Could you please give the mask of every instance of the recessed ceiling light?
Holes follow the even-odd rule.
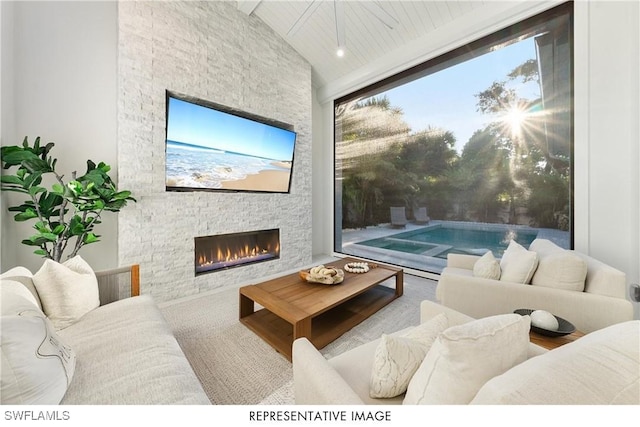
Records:
[[[344,47],[340,47],[342,46],[338,47],[337,52],[336,50],[336,55],[339,57],[343,57],[345,55],[345,51]]]

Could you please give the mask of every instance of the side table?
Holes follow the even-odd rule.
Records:
[[[553,349],[572,342],[585,335],[582,331],[576,331],[570,334],[562,336],[555,337],[545,336],[532,331],[530,331],[530,341],[533,343],[549,350]]]

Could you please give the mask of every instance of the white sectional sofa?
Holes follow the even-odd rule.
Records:
[[[455,404],[568,404],[640,404],[640,321],[634,320],[607,327],[587,335],[570,344],[548,351],[528,341],[528,329],[519,331],[505,343],[496,343],[495,348],[487,347],[501,331],[481,332],[475,324],[516,315],[512,314],[496,316],[477,320],[431,301],[422,301],[421,306],[421,325],[431,322],[443,312],[448,320],[447,329],[439,333],[410,379],[408,391],[391,398],[371,398],[373,370],[380,368],[378,354],[382,338],[360,346],[328,360],[305,338],[298,338],[293,345],[293,367],[295,403],[306,405],[414,404],[418,403]],[[506,364],[505,354],[520,346],[523,332],[525,336],[524,354]],[[388,358],[401,370],[408,366],[406,354]],[[444,341],[452,342],[451,352],[442,351]],[[393,334],[406,338],[413,328]],[[504,372],[496,371],[496,366],[504,368]],[[382,374],[395,371],[382,369]],[[449,365],[450,370],[438,368]],[[461,343],[462,347],[456,350],[455,346]],[[460,328],[467,328],[461,335]]]
[[[498,279],[481,277],[473,272],[481,256],[454,254],[449,254],[446,267],[441,274],[436,291],[436,297],[441,304],[475,318],[479,318],[504,313],[510,313],[517,309],[535,309],[548,311],[571,322],[578,330],[587,333],[634,318],[632,302],[627,299],[627,285],[624,273],[598,260],[575,251],[562,249],[547,239],[535,239],[529,247],[529,253],[535,253],[537,262],[531,265],[530,278],[523,284],[504,277]]]
[[[58,330],[44,313],[47,308],[39,298],[31,272],[24,268],[18,267],[3,274],[0,288],[2,295],[2,404],[89,404],[96,405],[207,404],[211,403],[160,311],[150,296],[134,296],[111,302],[103,296],[114,292],[102,288],[103,304],[90,310],[78,320]],[[97,275],[98,287],[118,283],[109,272],[101,272]],[[119,275],[123,269],[116,269],[112,272]]]

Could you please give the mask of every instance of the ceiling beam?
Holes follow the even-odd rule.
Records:
[[[261,2],[263,0],[238,0],[237,3],[237,9],[243,12],[247,15],[250,15],[256,8]]]
[[[290,29],[287,34],[288,38],[289,37],[293,36],[306,22],[321,4],[321,1],[315,0],[311,2],[311,3]]]
[[[335,20],[336,28],[337,42],[337,46],[343,48],[346,46],[345,37],[345,23],[344,6],[342,0],[335,0],[334,5]]]
[[[393,29],[399,22],[397,19],[387,12],[379,5],[377,3],[366,1],[359,3],[367,10],[375,16],[385,25],[390,29]]]

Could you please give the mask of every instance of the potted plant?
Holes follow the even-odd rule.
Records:
[[[84,245],[98,242],[100,236],[94,233],[94,228],[101,223],[101,215],[104,211],[118,212],[130,201],[136,202],[129,191],[119,191],[108,174],[110,166],[102,162],[96,164],[88,159],[86,173],[78,178],[74,171],[70,181],[65,184],[63,177],[55,169],[58,160],[49,155],[54,143],[50,142],[42,147],[39,136],[31,147],[26,136],[21,146],[4,146],[0,148],[3,171],[15,168],[15,175],[3,174],[1,178],[1,190],[22,193],[28,196],[27,200],[16,206],[10,206],[8,210],[17,214],[13,217],[18,222],[35,220],[34,228],[37,232],[26,239],[22,240],[23,244],[37,247],[34,253],[59,262],[66,250],[71,250],[67,258],[73,258]],[[43,178],[48,175],[52,175],[55,181],[49,191],[43,184]]]

